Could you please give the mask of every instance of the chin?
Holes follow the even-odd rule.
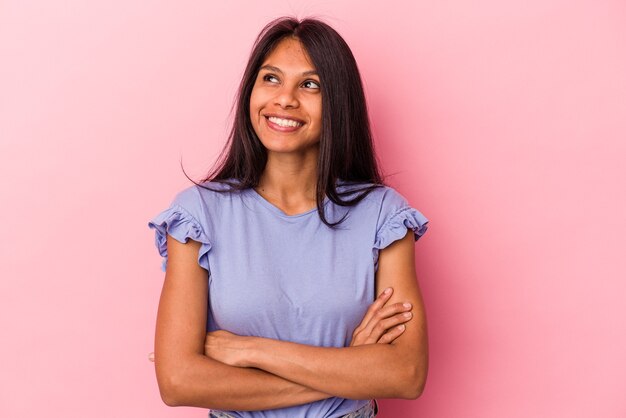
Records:
[[[304,154],[312,152],[317,153],[319,149],[319,142],[311,145],[297,145],[285,143],[285,141],[271,141],[262,143],[268,152],[287,154],[285,153],[298,154]],[[276,143],[281,142],[283,143]]]

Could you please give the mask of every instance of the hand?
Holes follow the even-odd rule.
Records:
[[[245,359],[242,355],[245,348],[244,343],[247,337],[242,337],[224,330],[219,330],[207,333],[205,338],[204,351],[205,355],[226,364],[234,366],[245,367]],[[148,354],[148,361],[155,362],[154,352]]]
[[[371,304],[361,322],[353,332],[350,346],[357,346],[376,343],[385,344],[391,343],[403,333],[405,329],[405,323],[411,319],[412,315],[409,311],[413,308],[410,303],[405,304],[399,303],[392,304],[388,306],[384,306],[391,296],[393,292],[393,288],[388,288]]]
[[[209,357],[228,365],[239,367],[249,367],[246,355],[250,355],[248,350],[249,347],[248,342],[251,338],[237,335],[225,330],[217,330],[207,333],[204,346],[204,354]]]

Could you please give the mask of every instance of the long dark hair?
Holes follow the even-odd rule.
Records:
[[[236,100],[234,122],[228,140],[211,172],[200,183],[211,181],[227,184],[231,189],[216,190],[189,179],[200,187],[216,191],[226,191],[241,190],[257,186],[267,161],[267,151],[255,133],[250,118],[250,97],[261,65],[280,40],[289,36],[297,38],[307,52],[320,78],[322,101],[322,128],[319,147],[318,174],[316,190],[317,209],[322,222],[331,227],[338,225],[345,217],[334,223],[329,222],[324,211],[324,199],[327,195],[329,200],[341,206],[354,206],[374,189],[384,185],[374,150],[365,97],[357,64],[349,47],[342,37],[329,25],[317,19],[309,18],[301,20],[291,17],[280,17],[266,25],[256,39],[241,82]],[[364,187],[350,187],[347,191],[337,192],[337,179]],[[359,192],[354,198],[344,200],[341,198]]]

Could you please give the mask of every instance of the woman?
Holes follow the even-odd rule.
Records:
[[[148,224],[156,230],[156,244],[164,260],[165,280],[158,310],[155,349],[156,375],[164,403],[211,408],[211,417],[373,417],[378,410],[373,397],[416,399],[425,385],[428,359],[425,317],[414,269],[414,243],[426,230],[427,219],[393,189],[383,184],[376,164],[361,81],[352,53],[339,34],[326,24],[314,19],[279,18],[266,26],[257,39],[242,80],[237,101],[235,122],[221,164],[202,182],[179,192],[170,206]]]

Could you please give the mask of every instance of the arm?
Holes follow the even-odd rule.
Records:
[[[196,258],[201,244],[190,239],[185,245],[167,235],[168,265],[158,310],[155,343],[155,365],[158,384],[163,401],[170,406],[184,405],[216,409],[249,410],[271,409],[307,403],[326,398],[330,395],[290,381],[261,370],[232,367],[203,355],[205,349],[208,281],[207,272],[198,265]]]
[[[331,395],[288,380],[259,369],[234,367],[204,356],[205,331],[206,327],[208,281],[207,272],[198,265],[197,258],[200,243],[190,240],[185,245],[167,235],[168,264],[158,312],[154,357],[158,384],[162,399],[169,406],[192,406],[216,409],[245,410],[271,409],[302,404],[327,398]],[[362,322],[353,334],[351,345],[374,344],[388,344],[404,332],[404,328],[397,324],[408,322],[398,313],[407,310],[399,304],[385,305],[394,292],[382,293],[368,310]]]
[[[407,323],[405,331],[390,344],[372,344],[339,348],[318,347],[262,338],[217,335],[213,342],[209,341],[208,348],[210,356],[228,364],[244,367],[256,367],[305,386],[337,396],[354,399],[381,398],[397,398],[416,399],[421,393],[425,383],[428,361],[427,335],[424,309],[416,277],[414,261],[414,240],[412,231],[408,231],[404,238],[395,242],[380,252],[376,284],[377,292],[392,286],[395,292],[389,302],[411,301],[413,319]]]

